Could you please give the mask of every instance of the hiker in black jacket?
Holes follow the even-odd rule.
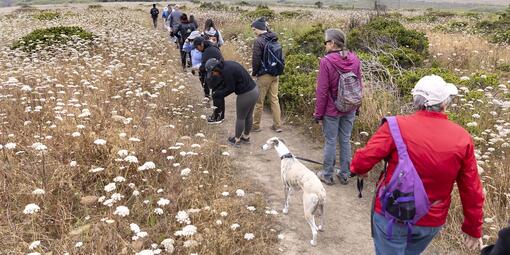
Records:
[[[509,221],[509,226],[499,231],[498,238],[494,245],[490,245],[486,247],[481,250],[481,255],[506,255],[510,254],[510,223]]]
[[[154,28],[157,28],[157,21],[159,13],[159,11],[156,6],[156,4],[153,4],[153,8],[150,11],[151,16],[153,21]]]
[[[224,98],[233,93],[237,94],[236,105],[236,113],[235,136],[228,138],[228,143],[239,148],[241,143],[250,143],[249,135],[253,124],[253,111],[259,95],[258,88],[248,72],[242,65],[234,61],[220,61],[213,58],[206,61],[205,68],[207,73],[206,77],[207,83],[213,90],[213,101],[219,105],[214,110],[213,117],[218,115],[218,111],[224,111],[224,109],[218,110],[222,105],[224,108]]]
[[[224,60],[221,52],[219,48],[215,45],[209,41],[207,41],[202,37],[197,37],[193,42],[195,48],[202,52],[202,60],[201,65],[199,69],[199,73],[201,81],[203,81],[204,91],[206,92],[204,96],[208,101],[210,98],[209,87],[205,78],[206,73],[205,70],[205,63],[210,59],[214,58],[220,61]],[[218,116],[214,117],[210,117],[210,119],[215,120],[208,123],[221,123],[225,117],[224,108],[224,101],[219,111]],[[221,105],[217,102],[213,102],[213,105]]]
[[[183,51],[183,46],[186,40],[192,32],[196,30],[196,29],[195,25],[188,20],[187,15],[183,13],[180,18],[181,24],[178,25],[177,30],[177,34],[179,45],[181,57],[181,61],[182,65],[184,71],[186,71],[186,59],[188,55],[187,52]],[[191,63],[191,58],[190,60],[190,65]]]

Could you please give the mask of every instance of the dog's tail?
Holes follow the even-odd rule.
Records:
[[[312,212],[313,216],[315,214],[318,208],[324,204],[324,199],[323,197],[316,194],[313,194],[311,198],[312,202],[314,205]]]

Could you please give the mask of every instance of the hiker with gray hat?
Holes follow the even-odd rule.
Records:
[[[278,76],[282,74],[284,67],[282,48],[278,41],[277,35],[269,30],[266,22],[264,18],[258,18],[251,25],[253,31],[257,36],[253,44],[252,61],[252,76],[256,77],[257,83],[260,93],[260,95],[256,105],[254,116],[254,132],[260,132],[261,128],[260,124],[266,96],[269,98],[273,120],[273,124],[271,128],[278,133],[282,131],[281,111],[278,96]]]
[[[233,146],[239,148],[242,143],[250,143],[250,134],[253,123],[253,111],[257,100],[259,96],[258,88],[248,72],[242,65],[234,61],[222,61],[212,58],[207,61],[205,65],[206,73],[206,82],[213,91],[213,101],[218,102],[223,101],[224,105],[224,98],[233,93],[237,94],[236,103],[236,112],[235,135],[227,139],[228,143]]]

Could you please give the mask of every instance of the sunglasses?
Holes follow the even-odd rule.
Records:
[[[326,44],[332,41],[330,40],[326,40],[328,41],[324,41],[324,45],[328,45]]]

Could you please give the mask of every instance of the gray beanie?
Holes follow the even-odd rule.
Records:
[[[331,40],[337,47],[341,48],[345,48],[346,46],[346,36],[344,32],[342,30],[338,29],[327,29],[325,32],[326,41],[327,40]]]
[[[251,27],[255,28],[259,30],[267,30],[266,22],[264,18],[262,17],[257,19],[252,23]]]

